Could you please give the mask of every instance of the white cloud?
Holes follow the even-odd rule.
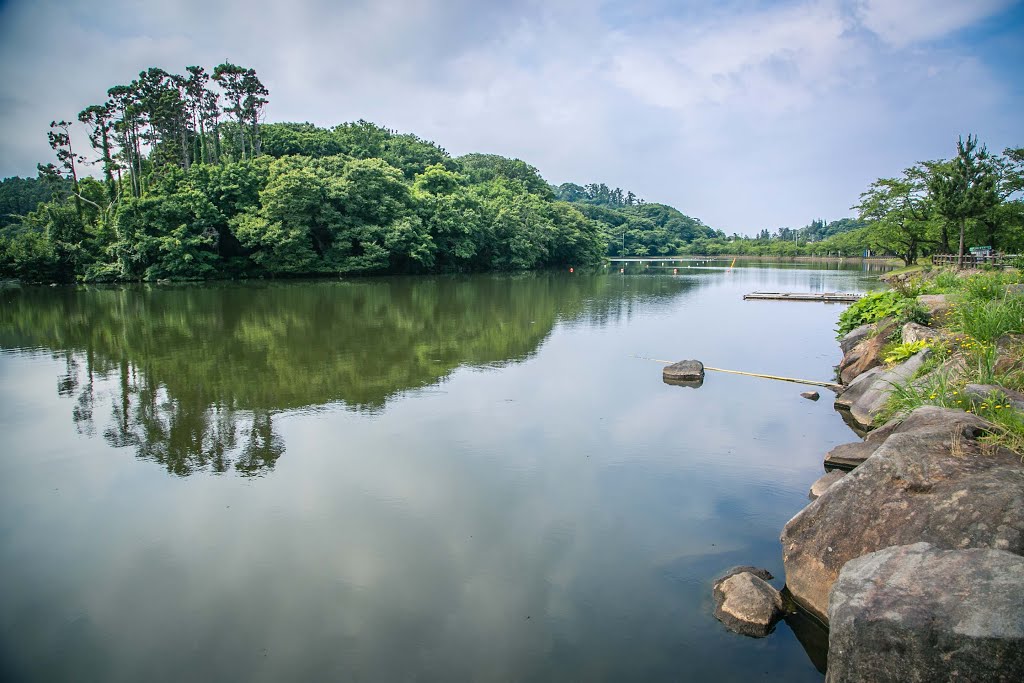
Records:
[[[0,17],[0,123],[9,134],[0,139],[0,174],[33,173],[35,162],[49,157],[44,131],[50,119],[70,116],[149,65],[180,71],[188,64],[214,65],[226,58],[255,67],[271,92],[268,120],[310,120],[323,126],[363,118],[433,139],[454,154],[483,151],[524,158],[554,182],[603,182],[629,188],[651,201],[663,201],[728,232],[804,224],[815,216],[841,217],[871,180],[922,159],[948,155],[957,134],[976,130],[994,150],[1021,140],[1001,139],[1013,133],[1014,87],[995,78],[992,68],[963,45],[926,43],[995,13],[1004,3],[893,3],[802,0],[774,5],[736,3],[665,11],[660,3],[634,4],[628,10],[595,2],[543,3],[534,0],[500,3],[427,1],[330,3],[183,2],[141,6],[122,0],[96,6],[25,0],[8,5]],[[890,47],[880,52],[875,34]]]
[[[857,13],[865,27],[875,33],[885,42],[895,47],[900,48],[919,42],[937,39],[964,28],[1007,8],[1013,0],[901,0],[861,0]]]

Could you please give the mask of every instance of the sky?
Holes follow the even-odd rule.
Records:
[[[917,161],[952,157],[958,135],[975,134],[994,151],[1024,145],[1024,2],[1018,0],[724,0],[717,2],[538,0],[363,0],[345,1],[179,0],[153,1],[0,0],[0,176],[34,175],[36,162],[52,160],[45,134],[52,119],[73,119],[83,107],[102,101],[109,86],[129,82],[150,65],[179,73],[193,63],[211,68],[225,59],[254,68],[270,91],[266,121],[309,121],[326,127],[361,118],[434,141],[454,155],[480,151],[520,158],[537,167],[548,182],[606,182],[651,201],[668,203],[718,229],[743,234],[854,215],[850,208],[875,178],[894,175]]]

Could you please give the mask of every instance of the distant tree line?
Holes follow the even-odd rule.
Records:
[[[918,162],[896,177],[880,178],[871,184],[853,208],[859,217],[830,222],[816,220],[801,229],[780,228],[774,232],[764,229],[751,239],[735,235],[729,238],[696,239],[686,246],[686,252],[701,254],[749,254],[769,256],[827,255],[860,256],[866,252],[900,258],[909,265],[932,253],[963,254],[970,246],[987,246],[1004,253],[1024,253],[1024,148],[1008,148],[1000,155],[991,154],[973,135],[957,140],[956,157],[946,160]]]

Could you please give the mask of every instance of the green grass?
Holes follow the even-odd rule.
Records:
[[[986,445],[1006,447],[1024,457],[1024,413],[1014,409],[994,393],[985,400],[971,399],[962,392],[967,383],[994,385],[1016,390],[1024,390],[1024,364],[1014,364],[1009,371],[995,372],[999,356],[996,341],[1008,334],[1024,334],[1024,294],[1007,294],[1007,286],[1021,281],[1021,272],[983,272],[964,277],[949,269],[936,273],[913,277],[897,289],[863,305],[864,311],[855,311],[849,318],[885,317],[896,311],[906,311],[914,296],[922,293],[945,294],[952,303],[952,310],[941,326],[958,335],[953,341],[932,344],[932,354],[914,380],[894,387],[893,393],[878,419],[878,424],[926,405],[960,409],[979,415],[994,425],[993,432],[982,439]],[[916,345],[894,344],[885,348],[887,362],[898,362],[914,353]],[[962,371],[943,370],[943,363],[955,355],[963,359]]]
[[[1024,333],[1024,294],[995,299],[961,302],[955,307],[951,322],[954,329],[977,341],[985,343],[993,343],[1004,335],[1012,333]]]

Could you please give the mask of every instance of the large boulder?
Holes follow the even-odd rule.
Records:
[[[830,626],[827,677],[828,683],[860,683],[954,681],[1024,681],[1024,557],[997,549],[942,550],[923,542],[887,548],[852,560],[843,567],[831,591],[829,611]]]
[[[1024,467],[1019,456],[1005,449],[982,449],[975,439],[992,425],[964,411],[925,406],[910,413],[866,461],[787,522],[781,536],[787,587],[797,602],[819,619],[827,620],[828,594],[844,564],[854,558],[890,546],[926,541],[942,548],[997,548],[1024,555]]]
[[[889,341],[890,337],[896,329],[896,322],[890,317],[873,325],[870,335],[865,337],[846,353],[838,367],[841,382],[847,385],[860,375],[875,367],[882,365],[883,361],[882,352],[883,348]]]
[[[737,633],[754,637],[763,637],[769,634],[783,613],[783,602],[780,594],[766,581],[750,572],[744,571],[739,573],[731,574],[715,583],[713,591],[715,603],[715,617],[731,630]]]
[[[930,349],[926,348],[900,364],[890,369],[874,368],[856,378],[836,399],[834,406],[845,412],[849,420],[857,427],[866,430],[871,428],[876,417],[882,410],[897,385],[904,384],[913,379],[931,353]]]

